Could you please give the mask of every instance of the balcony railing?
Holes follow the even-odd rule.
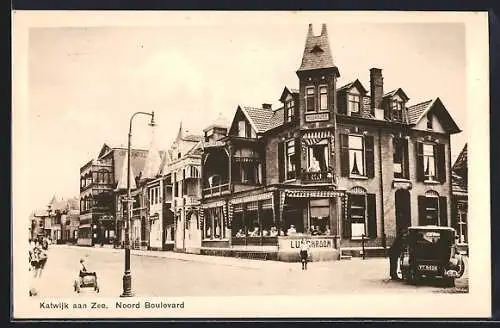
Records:
[[[328,171],[323,171],[311,172],[303,171],[301,175],[301,180],[305,183],[334,183],[334,180],[332,172]]]
[[[222,195],[222,193],[227,192],[229,191],[229,187],[230,187],[229,183],[223,183],[225,184],[220,184],[216,186],[213,186],[208,188],[204,188],[203,191],[203,195],[206,196],[215,196]]]

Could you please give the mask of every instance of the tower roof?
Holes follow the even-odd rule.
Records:
[[[330,48],[327,31],[326,24],[323,24],[320,36],[315,36],[313,32],[313,27],[310,23],[308,31],[301,65],[297,72],[302,71],[318,69],[329,68],[337,68],[334,64]],[[339,75],[337,70],[336,74]]]

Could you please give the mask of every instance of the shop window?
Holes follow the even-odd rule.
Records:
[[[204,230],[204,239],[221,239],[225,238],[225,229],[223,217],[223,212],[222,207],[218,207],[214,208],[210,208],[205,211]]]
[[[311,199],[309,202],[309,228],[310,226],[309,232],[313,235],[325,235],[330,234],[330,228],[329,224],[330,220],[330,204],[329,199]]]

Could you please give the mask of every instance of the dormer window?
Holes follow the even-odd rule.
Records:
[[[393,120],[402,121],[403,115],[403,110],[404,104],[402,101],[398,100],[394,100],[392,103],[392,116]]]
[[[433,118],[431,114],[429,112],[427,115],[427,129],[432,130],[433,128],[433,120],[432,120]]]
[[[320,86],[319,90],[320,96],[319,98],[320,102],[320,110],[327,110],[328,108],[328,103],[327,90],[327,86]]]
[[[307,87],[306,90],[306,112],[311,112],[315,111],[314,104],[315,91],[314,87]]]
[[[285,108],[286,122],[290,122],[293,121],[295,108],[294,100],[293,99],[291,100],[286,101],[285,106]]]
[[[349,94],[347,95],[348,111],[348,115],[355,114],[355,115],[359,114],[360,110],[360,96],[358,95]]]

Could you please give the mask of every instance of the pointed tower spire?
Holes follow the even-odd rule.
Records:
[[[126,190],[127,188],[127,174],[128,160],[128,156],[126,155],[123,162],[121,175],[117,185],[117,190]],[[136,189],[135,176],[135,175],[133,171],[133,167],[131,164],[130,171],[130,186],[132,190]]]
[[[145,163],[141,178],[147,178],[145,179],[154,178],[159,174],[160,167],[162,160],[160,156],[160,153],[158,149],[156,143],[155,132],[155,128],[153,125],[152,129],[152,133],[150,145],[148,150],[148,154]]]
[[[312,24],[309,24],[309,26],[304,50],[301,65],[297,72],[311,70],[320,69],[333,68],[337,77],[340,76],[337,68],[334,64],[331,52],[327,33],[326,24],[322,25],[321,35],[317,36],[314,36]]]

